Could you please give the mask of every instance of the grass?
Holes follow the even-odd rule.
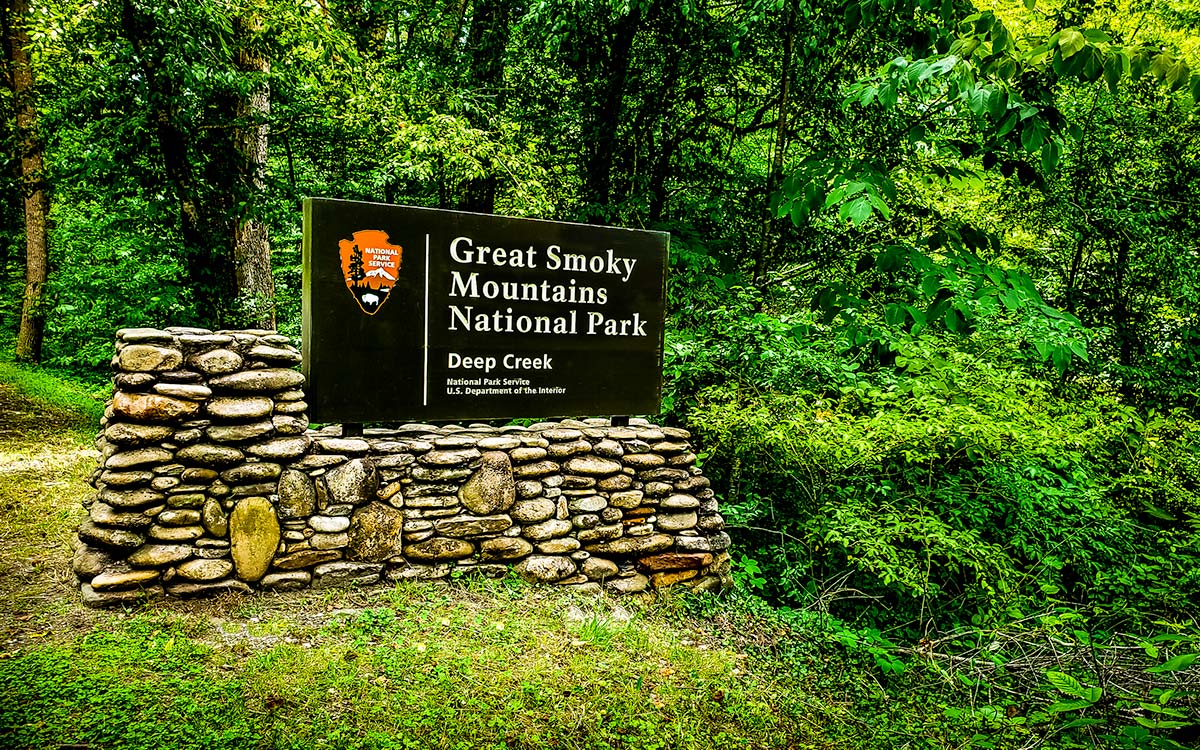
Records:
[[[93,748],[621,748],[794,747],[803,722],[782,696],[786,689],[770,671],[752,670],[734,635],[691,613],[683,599],[599,599],[548,588],[532,588],[515,579],[239,596],[200,601],[164,601],[117,612],[83,608],[69,567],[71,544],[98,454],[90,446],[102,406],[80,388],[27,368],[0,362],[0,715],[0,748],[49,748],[71,745]]]
[[[0,748],[174,749],[467,748],[614,750],[821,748],[1120,747],[1065,739],[1055,725],[1018,725],[1028,707],[1013,698],[1014,714],[984,712],[987,685],[964,688],[913,661],[903,673],[880,671],[868,651],[838,644],[823,618],[775,610],[741,591],[724,600],[670,593],[640,598],[597,598],[550,587],[531,587],[514,578],[248,595],[191,601],[166,600],[109,612],[83,607],[68,563],[97,453],[92,448],[98,406],[37,396],[70,385],[44,374],[0,362]]]

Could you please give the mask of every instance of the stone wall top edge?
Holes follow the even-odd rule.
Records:
[[[654,441],[691,440],[690,432],[680,428],[659,426],[644,419],[631,420],[628,426],[611,424],[611,419],[591,418],[584,421],[569,419],[527,425],[511,425],[497,426],[475,423],[466,426],[455,424],[438,425],[411,423],[392,428],[380,427],[364,429],[361,436],[343,437],[342,426],[335,424],[307,432],[319,452],[338,453],[346,440],[359,441],[371,446],[373,451],[389,452],[389,443],[402,443],[406,441],[429,442],[440,439],[451,438],[461,441],[464,447],[490,437],[508,436],[530,438],[542,438],[552,442],[565,442],[583,439],[645,440]]]

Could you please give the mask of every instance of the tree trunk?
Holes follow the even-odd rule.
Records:
[[[181,95],[170,71],[165,69],[164,51],[158,47],[152,20],[148,18],[129,0],[124,0],[122,7],[122,32],[136,51],[144,74],[155,132],[167,177],[173,188],[179,205],[181,233],[184,247],[184,259],[196,301],[198,322],[218,326],[224,317],[233,293],[230,244],[232,233],[225,218],[224,203],[228,202],[228,195],[218,196],[204,204],[200,198],[201,187],[198,183],[188,153],[189,136],[176,121],[174,109]]]
[[[470,60],[469,70],[471,83],[479,93],[492,99],[492,105],[488,111],[498,118],[503,110],[504,58],[508,40],[512,7],[508,0],[477,0],[474,10],[469,38]],[[465,210],[483,213],[494,213],[497,187],[497,179],[493,169],[486,176],[471,180],[467,186],[463,205]],[[474,126],[480,128],[488,128],[490,124],[482,117],[476,116]]]
[[[268,76],[271,65],[261,50],[256,37],[262,30],[262,18],[256,15],[239,21],[243,42],[237,53],[237,68],[254,79],[249,92],[238,100],[236,107],[236,125],[233,132],[234,145],[237,158],[237,191],[243,197],[241,215],[234,225],[233,248],[234,269],[238,311],[248,323],[261,328],[273,329],[275,325],[275,299],[268,228],[257,214],[258,199],[264,193],[267,155],[270,102]]]
[[[583,146],[585,151],[584,182],[585,219],[602,222],[609,217],[608,205],[611,191],[611,178],[617,143],[617,132],[623,112],[625,87],[630,67],[632,47],[642,19],[640,9],[633,8],[618,21],[614,29],[605,68],[597,73],[596,79],[603,82],[591,104],[592,108],[583,129]]]
[[[41,358],[44,327],[44,298],[48,272],[48,239],[47,224],[49,204],[44,168],[43,145],[37,130],[37,114],[32,65],[29,53],[29,38],[24,26],[29,11],[28,0],[12,0],[6,14],[10,76],[16,114],[16,131],[20,152],[20,179],[23,197],[26,250],[25,285],[15,355],[18,361],[38,362]]]
[[[780,79],[778,113],[770,167],[767,178],[762,241],[755,259],[753,275],[756,284],[763,284],[770,264],[771,230],[775,220],[770,207],[771,197],[781,183],[787,145],[787,117],[791,88],[791,72],[794,54],[794,45],[796,33],[796,3],[790,1],[784,36],[782,67]]]

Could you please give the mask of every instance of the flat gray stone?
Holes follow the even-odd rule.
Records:
[[[165,463],[172,460],[173,455],[170,451],[157,447],[147,447],[115,453],[105,461],[105,468],[119,470]]]
[[[443,535],[457,537],[467,537],[485,534],[493,534],[501,532],[513,525],[512,519],[506,515],[472,516],[462,515],[436,521],[434,525],[437,532]]]
[[[267,573],[260,581],[260,586],[264,589],[282,591],[296,590],[308,587],[312,579],[311,573],[300,570],[296,571]]]
[[[270,398],[259,396],[247,396],[243,397],[218,397],[207,402],[205,409],[212,416],[224,419],[256,419],[268,416],[273,412],[274,404]]]
[[[159,394],[171,397],[197,401],[201,401],[208,398],[213,392],[206,386],[195,384],[169,383],[160,383],[154,386],[153,391]]]
[[[206,467],[225,467],[243,461],[244,455],[242,451],[232,447],[205,443],[200,443],[182,447],[175,456],[181,461]]]
[[[312,588],[323,588],[352,585],[370,585],[378,582],[383,572],[384,565],[380,563],[337,561],[317,565],[312,572],[313,577]]]
[[[111,422],[104,429],[104,437],[112,442],[124,445],[143,445],[159,442],[171,437],[174,433],[174,428],[166,425],[150,425],[120,422]]]
[[[626,536],[615,540],[586,545],[585,549],[593,554],[621,556],[637,556],[664,551],[671,548],[676,541],[672,536],[665,534],[652,534],[644,537],[634,537]]]
[[[193,547],[183,544],[148,544],[140,547],[132,552],[127,559],[130,565],[153,567],[162,567],[183,561],[193,556],[194,552]]]
[[[305,382],[302,374],[294,370],[273,368],[256,370],[247,370],[212,378],[209,382],[212,387],[228,390],[251,392],[271,392],[293,388],[300,386]]]
[[[258,422],[232,425],[215,425],[207,428],[206,433],[209,439],[218,443],[236,443],[255,439],[273,432],[274,426],[272,420],[262,420]]]
[[[294,458],[298,457],[308,450],[310,443],[309,437],[290,437],[276,438],[259,443],[255,443],[246,447],[247,452],[257,457],[278,460]]]
[[[134,549],[141,546],[145,538],[140,534],[133,531],[122,529],[113,529],[97,526],[89,520],[81,524],[78,533],[80,539],[95,546],[118,549]]]

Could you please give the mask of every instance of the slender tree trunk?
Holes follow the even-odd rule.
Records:
[[[38,133],[33,71],[29,51],[29,37],[24,27],[29,11],[28,0],[12,0],[6,14],[10,76],[16,114],[16,131],[20,152],[20,180],[23,198],[26,248],[25,284],[15,356],[20,361],[36,362],[41,360],[44,326],[44,300],[48,271],[48,236],[47,225],[49,202],[44,167],[44,148]]]
[[[470,60],[470,77],[473,87],[483,96],[491,98],[491,106],[486,110],[498,118],[504,107],[504,60],[509,34],[512,5],[508,0],[478,0],[475,5],[469,38]],[[498,183],[494,168],[486,176],[471,180],[467,186],[464,202],[465,210],[493,214]],[[490,124],[485,116],[476,116],[475,127],[488,128]]]
[[[234,144],[237,160],[237,190],[244,197],[242,214],[234,226],[233,249],[235,281],[239,310],[248,322],[259,327],[271,329],[275,327],[275,296],[271,265],[271,249],[266,225],[257,214],[259,199],[265,190],[270,102],[268,75],[271,67],[255,38],[262,30],[261,18],[256,14],[240,21],[243,43],[238,50],[237,67],[254,79],[249,92],[238,100],[236,107],[236,126],[233,132]]]
[[[762,241],[755,259],[753,277],[756,283],[761,284],[764,280],[770,264],[771,230],[775,220],[770,208],[771,197],[781,184],[786,150],[788,143],[787,117],[790,101],[792,69],[796,31],[796,2],[789,2],[784,38],[782,66],[779,89],[778,114],[772,150],[772,156],[766,183],[766,201]]]
[[[181,233],[184,246],[184,260],[197,302],[198,323],[219,324],[234,293],[230,246],[232,234],[225,219],[224,206],[210,201],[205,210],[199,197],[200,189],[188,153],[189,136],[176,121],[174,109],[180,96],[177,86],[169,71],[164,70],[163,51],[155,46],[153,23],[135,6],[133,0],[124,0],[122,8],[122,32],[137,52],[151,103],[151,113],[166,175],[174,190],[179,204]]]
[[[640,9],[634,8],[618,21],[613,33],[606,66],[596,77],[603,82],[592,104],[592,111],[585,124],[583,134],[585,154],[584,179],[585,219],[602,221],[608,218],[608,205],[611,194],[611,177],[617,146],[617,132],[623,112],[624,96],[631,60],[632,45],[642,20]]]

